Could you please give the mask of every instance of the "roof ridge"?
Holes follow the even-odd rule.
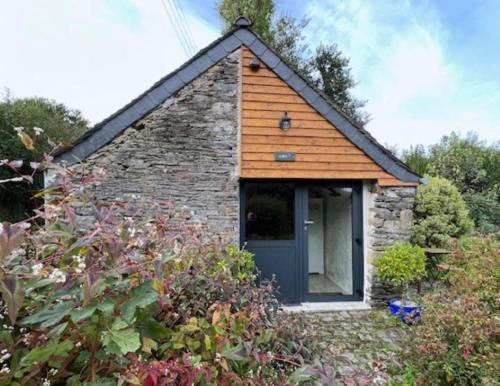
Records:
[[[57,161],[65,161],[71,164],[83,160],[97,150],[109,143],[126,129],[150,112],[183,87],[195,79],[232,52],[243,45],[247,47],[274,72],[312,106],[316,110],[342,132],[351,142],[362,150],[386,171],[402,181],[418,182],[420,177],[376,140],[363,128],[359,126],[327,96],[281,57],[273,48],[266,44],[260,36],[249,28],[252,23],[246,18],[240,17],[233,28],[214,41],[176,69],[160,79],[144,92],[120,109],[97,124],[76,141],[72,148],[64,150],[56,155]]]

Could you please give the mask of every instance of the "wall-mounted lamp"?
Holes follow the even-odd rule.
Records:
[[[249,64],[250,69],[255,72],[259,70],[261,65],[260,61],[255,57],[253,58],[252,58]]]
[[[279,126],[282,130],[286,131],[290,129],[291,127],[292,121],[287,112],[285,111],[283,116],[280,120],[279,122]]]

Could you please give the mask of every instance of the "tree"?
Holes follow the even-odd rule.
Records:
[[[469,232],[473,226],[473,222],[469,217],[469,213],[465,203],[458,189],[449,181],[445,179],[436,177],[429,177],[429,183],[419,186],[415,200],[415,223],[413,227],[413,242],[423,247],[429,246],[438,247],[446,247],[450,237],[459,237]]]
[[[369,114],[362,110],[366,104],[366,100],[362,100],[357,98],[352,95],[352,91],[356,85],[349,64],[349,59],[343,56],[336,44],[325,45],[321,44],[316,50],[315,54],[309,61],[309,66],[310,70],[309,75],[312,79],[314,84],[326,94],[340,109],[354,120],[359,126],[364,126],[370,119]]]
[[[500,143],[487,144],[479,139],[475,133],[471,132],[463,137],[454,132],[442,138],[440,142],[427,148],[422,145],[418,145],[407,150],[402,153],[402,158],[413,170],[422,175],[427,174],[448,179],[456,186],[462,195],[470,211],[470,216],[474,220],[477,230],[483,233],[492,233],[500,230]]]
[[[428,174],[428,170],[430,165],[430,157],[426,148],[424,145],[415,145],[417,146],[412,146],[407,150],[403,150],[401,157],[402,161],[412,170],[422,176]]]
[[[363,126],[369,121],[369,114],[362,110],[367,102],[354,97],[352,91],[356,84],[351,73],[348,59],[344,57],[336,45],[320,45],[311,57],[308,57],[309,52],[305,43],[303,31],[309,21],[306,19],[298,20],[288,15],[276,15],[275,0],[219,0],[218,9],[226,30],[230,29],[234,20],[242,14],[254,22],[252,29],[263,38],[262,39],[274,49],[303,76],[324,92],[329,99],[358,125]]]
[[[40,141],[33,150],[29,150],[20,142],[15,128],[23,127],[26,133],[35,140],[39,137],[46,135],[56,143],[61,142],[71,143],[84,133],[88,124],[79,111],[70,109],[60,103],[40,97],[17,99],[12,99],[8,93],[0,103],[0,156],[0,160],[25,160],[21,171],[25,174],[31,174],[32,170],[29,165],[29,161],[33,161],[40,158],[48,149],[47,141]],[[15,221],[25,217],[33,207],[32,197],[33,191],[28,190],[23,182],[11,182],[0,185],[0,221]],[[0,170],[0,180],[8,179],[18,175],[4,165]],[[35,177],[34,189],[43,187],[43,176],[39,172]],[[37,128],[42,128],[44,132],[40,132]]]
[[[275,5],[274,0],[228,0],[224,1],[220,1],[218,5],[218,10],[224,23],[224,30],[227,31],[231,29],[233,23],[239,16],[243,15],[253,21],[253,30],[262,37],[265,41],[269,42],[273,41],[273,35],[272,30],[273,18],[275,14]]]
[[[439,143],[430,147],[431,164],[429,166],[429,174],[439,176],[450,180],[459,188],[462,193],[475,193],[488,191],[494,189],[494,185],[500,186],[500,172],[494,168],[500,165],[498,162],[500,150],[497,146],[488,147],[485,143],[479,140],[477,134],[470,132],[464,138],[458,134],[453,132],[448,136],[444,136]],[[494,170],[487,170],[486,165],[490,163],[489,168]],[[497,165],[494,166],[495,158],[494,156],[495,152]]]

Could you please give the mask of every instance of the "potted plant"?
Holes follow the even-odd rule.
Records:
[[[426,259],[425,252],[421,247],[407,243],[397,243],[386,248],[383,254],[376,260],[374,264],[377,269],[379,278],[402,290],[402,295],[401,299],[390,299],[389,306],[392,313],[400,316],[401,320],[408,322],[412,322],[416,320],[420,317],[420,306],[416,303],[410,300],[408,289],[409,285],[418,281],[424,276]]]

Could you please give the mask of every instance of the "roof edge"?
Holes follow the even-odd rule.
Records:
[[[242,45],[248,48],[273,71],[353,143],[385,170],[403,182],[420,182],[421,176],[414,172],[406,165],[372,137],[365,129],[359,126],[337,106],[321,91],[316,88],[261,39],[256,33],[249,29],[250,25],[247,21],[242,19],[235,27],[210,44],[181,66],[161,79],[143,93],[116,112],[96,125],[77,140],[72,148],[64,150],[56,155],[56,161],[64,161],[70,164],[81,162],[96,151],[108,144],[126,129],[142,118],[182,88]]]
[[[243,25],[238,25],[217,39],[179,67],[162,78],[141,94],[114,113],[95,125],[74,142],[72,146],[61,150],[55,156],[55,162],[65,162],[70,165],[83,161],[94,152],[107,145],[129,127],[145,116],[186,85],[191,82],[229,54],[241,46],[242,42],[232,35],[241,28],[247,28]]]

